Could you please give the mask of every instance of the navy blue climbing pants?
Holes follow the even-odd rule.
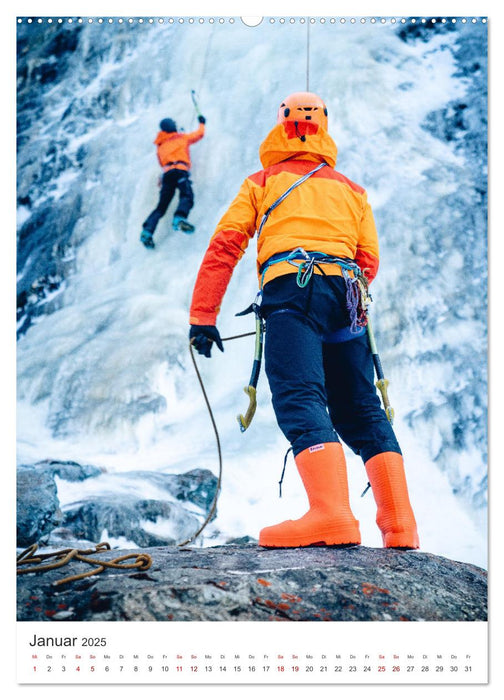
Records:
[[[159,201],[156,208],[152,211],[143,224],[144,229],[153,233],[159,221],[165,214],[178,188],[179,193],[179,201],[174,216],[179,216],[186,219],[194,203],[194,197],[189,172],[181,169],[174,168],[167,171],[163,174]]]
[[[314,274],[306,288],[300,288],[296,281],[296,274],[288,274],[274,279],[264,286],[261,313],[266,320],[265,351],[265,367],[272,395],[273,408],[280,428],[292,446],[294,455],[315,444],[342,440],[365,462],[375,455],[386,451],[401,452],[374,385],[374,368],[366,330],[362,330],[358,336],[350,333],[344,279],[338,276],[325,277]]]

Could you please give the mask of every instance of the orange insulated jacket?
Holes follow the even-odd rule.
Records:
[[[198,141],[204,136],[205,129],[204,124],[200,124],[197,130],[189,133],[177,132],[168,133],[164,131],[159,132],[154,142],[157,147],[157,154],[159,162],[165,171],[174,168],[186,170],[190,170],[191,164],[189,152],[189,146]]]
[[[373,281],[378,268],[379,254],[377,234],[373,216],[365,190],[335,170],[337,151],[334,141],[324,129],[311,122],[285,122],[274,127],[261,145],[259,155],[264,169],[246,178],[231,205],[218,224],[201,265],[194,289],[190,313],[190,323],[196,325],[215,325],[222,300],[235,266],[244,253],[250,240],[259,229],[263,215],[297,180],[323,162],[327,164],[294,189],[270,214],[257,241],[257,261],[258,269],[275,254],[289,252],[299,247],[309,252],[321,252],[334,256],[352,258],[366,273],[368,281]],[[281,274],[295,273],[297,269],[287,262],[280,262],[269,267],[264,279],[264,284]],[[326,265],[324,271],[328,274],[342,274],[338,265]]]

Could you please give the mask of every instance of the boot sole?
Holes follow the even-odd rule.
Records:
[[[337,549],[342,549],[360,546],[361,542],[353,542],[337,544],[329,544],[323,541],[319,541],[304,545],[292,545],[264,544],[259,541],[259,546],[266,549],[293,548],[325,547],[331,547]]]
[[[183,224],[179,223],[178,225],[173,227],[175,231],[179,230],[185,233],[192,233],[195,231],[195,227],[193,225]]]
[[[383,537],[383,546],[386,548],[411,549],[418,549],[420,546],[418,536],[416,536],[410,532],[404,533],[386,533]]]
[[[338,532],[313,533],[305,536],[290,536],[282,537],[274,536],[270,537],[260,535],[259,540],[259,546],[274,548],[287,548],[313,546],[347,546],[360,545],[361,541],[360,534],[353,530],[342,533],[340,529]]]

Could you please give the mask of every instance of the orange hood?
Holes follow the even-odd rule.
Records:
[[[270,132],[260,146],[259,153],[261,164],[266,168],[291,158],[306,159],[318,162],[325,162],[334,169],[337,158],[337,147],[331,136],[325,130],[314,123],[306,122],[300,122],[296,124],[292,121],[288,121],[281,124],[277,124]]]
[[[156,138],[154,142],[154,144],[159,146],[160,145],[173,138],[179,135],[178,132],[174,132],[168,133],[163,131],[159,131]]]

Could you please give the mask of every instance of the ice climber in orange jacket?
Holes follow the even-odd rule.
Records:
[[[190,176],[191,162],[189,152],[190,146],[203,138],[205,131],[205,117],[198,115],[199,128],[191,133],[178,132],[175,122],[170,118],[163,119],[160,124],[160,130],[154,142],[157,147],[157,156],[163,171],[159,201],[156,207],[144,222],[140,238],[146,247],[154,248],[153,234],[160,219],[166,212],[176,190],[179,190],[179,200],[177,208],[174,214],[172,226],[174,230],[181,230],[186,233],[194,232],[194,226],[186,219],[194,203],[194,198]]]
[[[312,93],[294,93],[280,104],[278,122],[261,145],[259,153],[263,169],[246,178],[212,237],[196,278],[190,313],[190,339],[199,353],[210,357],[212,344],[224,350],[215,322],[234,267],[257,232],[257,263],[262,297],[260,313],[266,325],[265,362],[277,422],[292,447],[295,461],[308,497],[309,509],[303,517],[261,529],[258,543],[265,547],[295,547],[313,545],[355,545],[361,542],[359,523],[351,512],[345,458],[340,438],[363,460],[377,506],[377,521],[385,547],[419,548],[416,523],[409,499],[401,450],[375,390],[372,357],[367,336],[365,314],[358,315],[359,301],[355,295],[358,266],[371,282],[377,273],[379,260],[377,233],[365,190],[335,170],[337,147],[327,131],[327,110],[323,101]]]

